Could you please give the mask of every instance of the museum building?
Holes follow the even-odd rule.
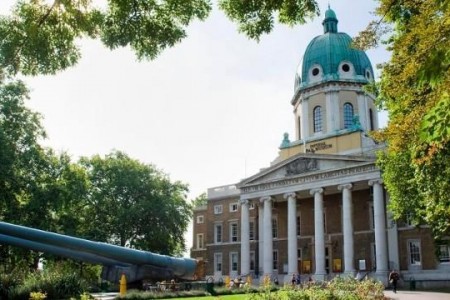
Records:
[[[425,287],[448,285],[450,281],[449,245],[439,245],[437,250],[428,226],[415,227],[410,225],[407,217],[402,221],[395,222],[386,208],[390,197],[384,188],[380,170],[375,163],[376,151],[383,151],[384,145],[375,143],[367,133],[378,129],[378,118],[373,95],[364,90],[364,86],[374,80],[373,68],[365,52],[351,47],[351,36],[338,31],[338,20],[334,11],[328,7],[323,22],[323,33],[310,42],[303,55],[301,68],[295,76],[294,92],[291,101],[293,108],[296,137],[291,141],[286,133],[279,148],[279,155],[268,167],[238,183],[208,189],[206,205],[194,209],[192,258],[205,261],[205,275],[221,281],[227,276],[232,278],[250,275],[256,280],[265,275],[288,283],[293,274],[301,274],[302,279],[327,280],[337,275],[355,276],[358,271],[380,280],[386,284],[389,270],[399,269],[404,282],[413,281]]]

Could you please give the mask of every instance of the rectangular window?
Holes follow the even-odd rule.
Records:
[[[277,218],[273,218],[272,221],[272,236],[273,238],[277,238],[278,236],[278,227]]]
[[[233,271],[238,271],[238,253],[234,252],[231,252],[230,255],[230,270]]]
[[[278,252],[279,251],[275,250],[273,252],[273,270],[278,270]]]
[[[237,222],[233,222],[231,223],[230,224],[230,242],[237,242],[238,240],[238,226]]]
[[[421,253],[420,240],[410,240],[409,239],[408,244],[409,264],[412,265],[421,265]]]
[[[230,212],[237,212],[238,210],[238,203],[230,203],[230,204],[229,208]]]
[[[297,236],[300,236],[301,234],[301,222],[300,215],[297,215],[296,220],[296,230]]]
[[[203,249],[204,247],[204,237],[203,233],[199,233],[201,234],[197,234],[197,249]]]
[[[252,251],[250,253],[250,271],[255,271],[256,260],[255,257],[255,253],[256,252]]]
[[[250,221],[249,224],[249,239],[251,240],[255,240],[255,223],[254,221]]]
[[[214,256],[214,271],[217,272],[222,272],[222,253],[215,253]]]
[[[198,215],[197,218],[197,224],[205,223],[204,222],[204,216],[202,215]]]
[[[298,260],[301,260],[302,258],[302,249],[300,248],[297,249],[297,254]]]
[[[407,213],[405,219],[405,226],[410,227],[412,227],[414,225],[413,222],[413,215],[411,213]]]
[[[249,207],[250,210],[255,208],[255,204],[252,202],[250,202]]]
[[[440,245],[439,248],[439,261],[442,263],[446,263],[450,262],[450,246],[448,245]]]
[[[222,243],[222,224],[215,224],[214,237],[215,243]]]
[[[221,205],[215,205],[214,208],[214,214],[222,214],[223,210],[223,206]]]

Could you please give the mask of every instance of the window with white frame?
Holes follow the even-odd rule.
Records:
[[[230,270],[233,271],[237,272],[238,270],[238,253],[236,252],[231,252],[230,255]]]
[[[204,216],[202,215],[198,215],[197,218],[197,224],[205,223],[204,222]]]
[[[300,236],[301,234],[301,219],[299,213],[296,218],[296,232],[297,236]]]
[[[237,242],[238,240],[238,226],[237,222],[231,222],[230,225],[230,242]]]
[[[214,214],[222,214],[223,210],[223,206],[221,205],[215,205],[214,208]]]
[[[412,265],[421,265],[421,249],[420,240],[408,240],[408,246],[409,264]]]
[[[222,224],[215,224],[214,227],[214,239],[215,243],[222,243]]]
[[[449,263],[450,261],[450,245],[439,245],[439,261],[442,263]]]
[[[343,107],[344,126],[345,129],[351,128],[353,126],[353,122],[354,112],[352,103],[346,102]]]
[[[278,250],[274,250],[273,253],[273,270],[278,270]]]
[[[323,128],[322,127],[322,111],[321,106],[315,106],[313,110],[313,131],[316,132],[321,132]]]
[[[405,226],[410,227],[414,226],[413,221],[413,214],[411,213],[407,213],[405,217]]]
[[[249,203],[249,208],[250,210],[255,208],[255,204],[252,202]]]
[[[199,233],[198,235],[197,233],[197,249],[203,249],[204,247],[204,235],[203,233]]]
[[[251,240],[255,240],[255,223],[254,221],[250,221],[249,224],[249,239]]]
[[[274,238],[278,238],[278,225],[277,218],[273,218],[272,221],[272,237]]]
[[[215,253],[214,256],[214,271],[217,272],[222,272],[222,253]]]
[[[238,203],[230,203],[229,207],[229,211],[232,212],[237,212],[238,210]]]

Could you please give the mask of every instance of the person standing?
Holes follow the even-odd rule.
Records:
[[[397,285],[399,278],[400,280],[399,274],[395,269],[394,270],[393,269],[389,275],[389,281],[392,285],[393,289],[393,292],[396,293],[397,291]]]

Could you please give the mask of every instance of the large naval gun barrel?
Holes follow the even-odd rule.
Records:
[[[78,238],[4,222],[0,222],[0,244],[6,244],[52,254],[86,262],[103,265],[102,277],[106,280],[113,281],[117,281],[123,273],[126,275],[129,282],[147,279],[172,279],[177,278],[190,280],[195,278],[198,265],[196,260],[188,258],[180,258],[157,254],[150,252],[122,247],[115,245]]]

